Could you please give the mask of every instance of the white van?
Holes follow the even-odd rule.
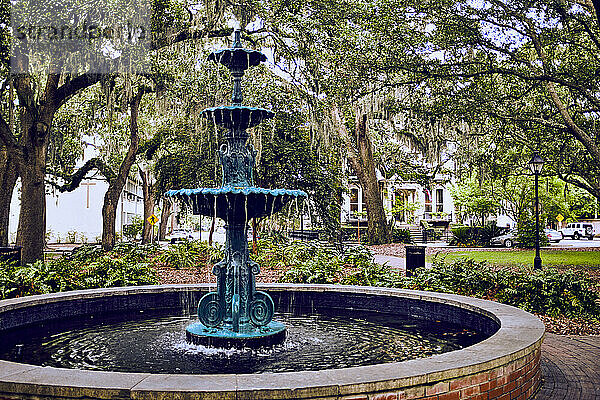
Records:
[[[592,224],[588,223],[569,223],[566,228],[561,229],[560,231],[564,237],[570,237],[577,240],[583,237],[590,239],[588,240],[593,240],[595,233],[594,229]]]

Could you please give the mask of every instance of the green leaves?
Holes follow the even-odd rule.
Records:
[[[435,257],[432,268],[420,268],[409,278],[402,276],[399,272],[388,267],[375,264],[370,250],[361,246],[350,249],[343,254],[314,243],[293,242],[286,245],[276,245],[263,242],[259,254],[260,265],[276,268],[289,267],[281,279],[285,282],[298,283],[334,283],[373,286],[382,286],[418,290],[436,291],[484,298],[515,306],[530,312],[552,316],[592,316],[597,318],[600,314],[596,289],[597,283],[586,276],[570,270],[562,271],[552,268],[537,270],[493,267],[484,262],[478,262],[468,258],[463,258],[447,263],[443,257]]]
[[[156,247],[131,245],[119,245],[111,252],[105,253],[97,246],[85,245],[77,249],[72,255],[44,261],[38,261],[33,264],[17,267],[13,264],[0,263],[0,298],[8,298],[64,291],[105,287],[142,285],[158,283],[155,271],[148,262],[149,254],[156,251]]]
[[[570,270],[562,271],[552,268],[540,270],[497,268],[489,266],[486,262],[477,262],[468,258],[459,259],[447,264],[442,257],[435,257],[432,269],[419,269],[413,277],[404,283],[406,288],[441,291],[490,299],[518,307],[530,312],[554,316],[576,316],[587,314],[598,316],[600,312],[597,302],[598,296],[593,289],[597,284],[586,276]]]
[[[216,243],[211,246],[205,241],[186,241],[171,245],[161,254],[155,260],[160,264],[177,269],[181,268],[202,267],[208,264],[214,264],[220,260],[223,256],[221,244]]]

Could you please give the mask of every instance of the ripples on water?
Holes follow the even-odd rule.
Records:
[[[287,325],[287,339],[283,344],[270,349],[224,350],[189,344],[185,341],[185,327],[197,319],[189,316],[147,316],[143,314],[97,319],[89,318],[77,322],[78,328],[74,328],[75,324],[29,329],[0,337],[0,358],[39,365],[104,371],[199,374],[280,372],[339,368],[377,364],[424,357],[459,349],[484,339],[478,333],[445,323],[421,321],[385,314],[346,311],[343,315],[339,313],[304,315],[277,313],[275,319]]]

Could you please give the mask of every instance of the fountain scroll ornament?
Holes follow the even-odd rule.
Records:
[[[215,51],[209,55],[209,60],[222,64],[229,69],[233,78],[232,106],[223,106],[206,109],[201,113],[215,124],[228,130],[218,153],[222,171],[222,186],[218,188],[181,189],[168,191],[166,195],[182,200],[191,207],[193,214],[217,217],[225,220],[226,236],[224,258],[214,266],[213,271],[217,278],[217,290],[203,296],[198,305],[198,321],[186,327],[187,340],[194,343],[215,347],[261,347],[281,343],[286,338],[285,325],[272,319],[274,311],[273,299],[266,293],[256,290],[255,280],[260,271],[259,265],[249,258],[247,238],[248,222],[253,218],[268,216],[279,211],[291,200],[308,196],[302,190],[266,189],[253,186],[253,170],[256,152],[248,140],[247,130],[274,116],[272,111],[258,108],[242,106],[242,80],[245,70],[266,61],[266,56],[259,51],[242,48],[240,31],[235,31],[232,48]]]

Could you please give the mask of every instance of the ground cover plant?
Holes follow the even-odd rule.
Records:
[[[376,265],[367,248],[337,253],[333,248],[327,252],[323,250],[313,250],[314,258],[285,260],[288,268],[281,278],[282,282],[305,283],[331,283],[394,287],[398,288],[444,292],[483,298],[515,306],[539,315],[544,321],[549,331],[558,333],[573,332],[600,332],[600,312],[598,296],[598,282],[586,275],[570,269],[562,270],[548,266],[539,271],[533,271],[531,267],[514,265],[501,265],[502,256],[506,259],[507,252],[498,252],[498,264],[489,263],[485,260],[475,260],[464,256],[456,257],[451,253],[434,257],[432,267],[417,269],[412,277],[405,277],[397,269]],[[353,263],[351,254],[357,250],[359,254],[361,262]],[[594,257],[584,256],[587,261]],[[293,247],[299,244],[289,244]]]
[[[518,307],[530,312],[556,317],[561,316],[577,317],[582,316],[598,317],[600,310],[598,304],[597,283],[588,277],[571,270],[561,271],[555,268],[545,268],[541,270],[532,270],[528,268],[501,268],[493,266],[484,261],[478,261],[464,257],[450,261],[438,256],[434,258],[432,268],[419,269],[414,276],[401,282],[407,288],[447,292],[493,300]]]
[[[161,252],[157,257],[155,261],[160,265],[173,268],[184,268],[199,267],[208,264],[213,264],[219,261],[222,257],[222,246],[218,243],[209,246],[208,242],[199,240],[191,241],[186,240],[181,242],[171,245]]]
[[[484,298],[515,306],[540,315],[550,330],[558,333],[573,332],[600,332],[598,297],[598,281],[591,279],[587,273],[550,267],[548,254],[544,253],[545,269],[533,272],[530,267],[517,263],[511,264],[509,260],[533,259],[533,251],[506,251],[468,252],[469,258],[459,252],[435,255],[431,268],[418,268],[413,276],[405,277],[400,270],[377,264],[370,249],[363,246],[352,246],[340,251],[334,246],[319,242],[290,241],[280,237],[269,237],[258,241],[256,254],[250,256],[262,266],[258,281],[270,282],[275,281],[296,283],[365,285],[436,291]],[[0,264],[0,299],[69,290],[164,283],[194,283],[215,281],[210,271],[213,264],[222,257],[221,245],[210,246],[205,242],[185,242],[163,248],[154,245],[120,244],[108,253],[95,246],[82,246],[69,255],[20,267],[9,263]],[[598,266],[598,252],[572,252],[560,251],[555,254],[557,260],[585,265]],[[565,261],[563,252],[572,257]],[[487,252],[498,257],[492,259]]]
[[[265,269],[278,269],[283,272],[279,280],[283,282],[298,283],[334,284],[334,283],[374,286],[380,286],[385,284],[390,276],[388,267],[380,266],[374,262],[374,258],[370,250],[364,246],[359,245],[350,247],[341,252],[334,247],[315,241],[306,242],[296,241],[287,242],[266,239],[259,241],[257,254],[252,258]]]
[[[157,253],[157,246],[145,246],[126,244],[119,244],[111,252],[105,252],[95,246],[83,246],[75,250],[72,254],[20,266],[10,262],[1,262],[0,267],[0,298],[11,298],[32,295],[83,289],[154,284],[159,283],[156,271],[152,266],[152,255]]]

